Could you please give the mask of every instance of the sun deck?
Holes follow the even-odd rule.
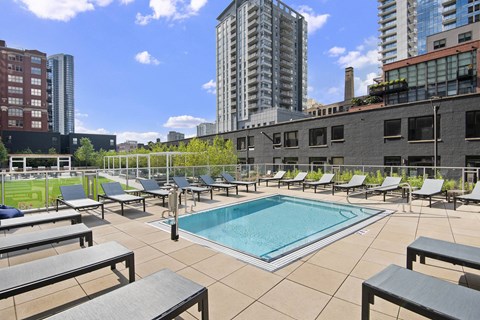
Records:
[[[381,195],[375,195],[364,201],[361,196],[352,198],[353,203],[397,211],[391,215],[366,227],[359,232],[342,239],[273,273],[263,270],[182,238],[177,243],[170,240],[169,234],[145,223],[161,219],[164,210],[159,199],[148,199],[145,213],[140,203],[125,207],[125,215],[121,216],[119,203],[108,203],[105,207],[105,220],[100,219],[100,209],[91,210],[97,214],[83,214],[83,222],[93,230],[93,239],[96,244],[114,240],[135,252],[135,276],[140,279],[161,269],[168,268],[208,288],[210,319],[361,319],[361,282],[393,263],[405,267],[407,246],[421,235],[480,247],[480,211],[478,206],[463,206],[453,212],[453,203],[448,203],[444,200],[434,201],[432,208],[428,208],[428,200],[414,200],[413,205],[414,213],[402,212],[409,207],[401,197],[389,197],[386,203]],[[108,268],[0,301],[0,319],[38,318],[53,314],[127,284],[128,280],[128,270],[119,266],[113,274]],[[302,193],[301,188],[283,189],[261,186],[257,192],[243,192],[227,197],[217,192],[212,200],[205,198],[194,207],[196,211],[277,193],[329,201],[347,202],[345,193],[339,193],[332,197],[330,189],[321,190],[314,194],[312,189]],[[438,261],[427,260],[427,265],[416,264],[414,270],[456,283],[480,289],[480,271],[461,267]],[[73,250],[79,250],[77,241],[72,241],[4,255],[0,259],[0,267],[5,267]],[[421,317],[387,302],[378,299],[372,307],[372,319],[421,319]],[[58,223],[7,231],[7,235],[55,227],[64,223]],[[195,307],[182,315],[182,319],[200,319],[200,314]],[[180,212],[186,211],[182,205]]]

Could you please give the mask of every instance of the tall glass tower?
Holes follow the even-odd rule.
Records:
[[[63,134],[75,133],[75,121],[74,92],[74,58],[72,55],[62,54],[57,54],[48,57],[48,67],[50,70],[50,77],[52,86],[51,91],[51,107],[49,111],[51,111],[50,123],[51,131]]]
[[[381,61],[384,64],[426,53],[426,41],[428,36],[479,21],[480,19],[480,0],[378,0],[379,32]]]
[[[304,116],[301,112],[306,105],[307,91],[307,23],[302,15],[278,0],[235,0],[219,15],[216,33],[217,57],[217,133],[272,124]]]

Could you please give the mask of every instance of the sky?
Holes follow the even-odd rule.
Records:
[[[130,139],[145,143],[159,138],[164,142],[169,131],[183,132],[188,137],[196,135],[196,125],[203,122],[214,122],[216,114],[216,93],[215,30],[218,15],[232,2],[228,0],[0,0],[0,39],[6,41],[8,47],[39,50],[49,55],[61,53],[74,55],[75,65],[75,132],[117,134],[117,144]],[[284,0],[286,4],[304,15],[308,23],[308,97],[324,104],[342,101],[344,94],[344,69],[351,66],[355,70],[355,96],[366,94],[367,86],[380,72],[378,57],[378,33],[377,0]]]

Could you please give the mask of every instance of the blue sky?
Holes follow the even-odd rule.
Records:
[[[145,142],[159,138],[166,142],[166,134],[171,130],[182,132],[189,136],[195,135],[197,124],[204,121],[213,122],[216,114],[215,83],[215,34],[216,18],[231,1],[225,0],[0,0],[0,38],[6,41],[9,47],[41,50],[49,55],[59,53],[72,54],[75,59],[75,88],[76,132],[117,134],[117,142],[129,139]],[[367,85],[380,70],[377,58],[377,2],[370,0],[285,0],[286,4],[303,13],[309,23],[308,62],[309,96],[322,103],[330,103],[343,100],[344,68],[350,66],[355,67],[355,95],[365,94]]]

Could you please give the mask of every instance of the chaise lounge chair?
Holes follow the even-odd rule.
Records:
[[[273,176],[275,177],[271,177],[259,178],[258,181],[259,186],[263,180],[264,181],[266,182],[266,186],[268,187],[268,182],[272,181],[276,181],[281,180],[286,173],[286,171],[279,171]]]
[[[208,289],[167,269],[161,271],[98,297],[55,315],[49,319],[53,320],[76,319],[88,320],[105,319],[127,320],[134,319],[146,320],[155,319],[171,319],[175,318],[196,304],[198,304],[198,310],[202,312],[201,320],[208,320]]]
[[[474,188],[470,194],[462,195],[458,196],[454,196],[453,203],[454,201],[454,210],[456,210],[456,201],[458,200],[466,202],[464,203],[466,204],[470,203],[468,202],[479,203],[480,201],[480,182],[477,182]]]
[[[476,269],[480,269],[480,248],[476,247],[459,244],[425,237],[420,237],[407,247],[407,268],[411,270],[413,269],[413,263],[416,259],[417,254],[420,258],[420,263],[425,264],[425,259],[426,257],[451,263],[453,264]]]
[[[151,179],[146,179],[148,180],[139,180],[141,184],[144,189],[142,192],[153,196],[154,197],[160,197],[162,198],[163,206],[165,206],[165,198],[168,197],[169,193],[168,191],[160,189],[158,184],[155,180]]]
[[[104,220],[104,204],[100,202],[91,199],[87,197],[84,190],[82,185],[76,185],[60,186],[61,198],[59,196],[56,200],[56,210],[58,213],[58,206],[60,202],[71,208],[78,211],[91,209],[95,209],[101,206],[102,218]]]
[[[468,288],[429,276],[394,265],[390,266],[362,283],[362,312],[361,320],[368,320],[370,317],[370,304],[374,304],[374,297],[377,296],[430,319],[454,319],[473,320],[480,319],[480,293],[479,291]]]
[[[128,204],[136,202],[143,202],[143,210],[145,213],[145,198],[128,194],[125,193],[121,186],[119,182],[111,182],[109,183],[102,183],[101,185],[105,193],[104,195],[98,195],[98,199],[100,202],[100,198],[107,199],[117,202],[121,203],[121,209],[122,217],[124,214],[124,204]]]
[[[300,172],[292,179],[287,179],[279,180],[278,183],[278,188],[280,188],[281,184],[285,185],[285,183],[288,187],[289,190],[290,186],[290,185],[301,184],[303,183],[308,173],[306,172]]]
[[[334,195],[335,189],[342,189],[346,190],[348,196],[349,190],[350,189],[356,190],[354,189],[356,188],[363,187],[366,176],[364,175],[354,175],[351,179],[347,184],[334,185],[332,189],[332,195]]]
[[[441,194],[443,185],[444,184],[444,180],[440,179],[425,179],[422,186],[420,190],[414,191],[412,193],[412,200],[416,198],[428,198],[429,200],[429,206],[431,209],[431,202],[432,196],[439,194]],[[409,200],[407,195],[407,201]]]
[[[8,219],[4,220],[0,220],[0,231],[23,227],[49,223],[54,223],[60,221],[70,220],[72,224],[81,223],[82,221],[81,214],[75,211],[70,209],[54,213],[49,213],[30,215],[22,217]]]
[[[0,299],[3,299],[46,286],[107,267],[115,269],[117,263],[125,262],[126,266],[129,270],[129,282],[135,282],[134,252],[113,241],[89,247],[84,249],[76,250],[65,253],[20,264],[0,269]]]
[[[211,188],[225,189],[227,196],[229,196],[229,189],[235,188],[237,196],[238,194],[238,185],[232,184],[216,183],[211,176],[207,175],[201,175],[200,178],[203,182],[206,185]]]
[[[386,177],[381,186],[374,188],[370,188],[366,190],[365,195],[365,199],[367,199],[368,193],[374,193],[378,192],[383,194],[383,200],[385,203],[385,199],[386,195],[389,191],[393,191],[399,189],[400,187],[401,177]]]
[[[197,195],[198,202],[200,202],[200,194],[206,192],[210,193],[210,197],[212,201],[213,199],[213,192],[212,188],[200,187],[191,186],[185,177],[177,176],[178,177],[173,177],[174,182],[182,192],[179,194],[180,203],[181,205],[181,194],[186,194],[186,192],[190,192],[194,194],[196,193]]]
[[[250,185],[253,185],[255,189],[255,191],[257,190],[255,181],[238,181],[233,178],[229,173],[225,172],[221,174],[222,176],[225,180],[227,182],[230,184],[232,184],[246,187],[246,192],[248,192],[248,189]]]
[[[327,174],[323,174],[321,178],[317,181],[309,182],[303,182],[303,191],[304,191],[306,186],[310,187],[314,187],[314,193],[316,193],[317,187],[320,186],[326,186],[332,184],[333,186],[334,182],[333,179],[335,175],[336,174],[329,174],[325,173]]]

